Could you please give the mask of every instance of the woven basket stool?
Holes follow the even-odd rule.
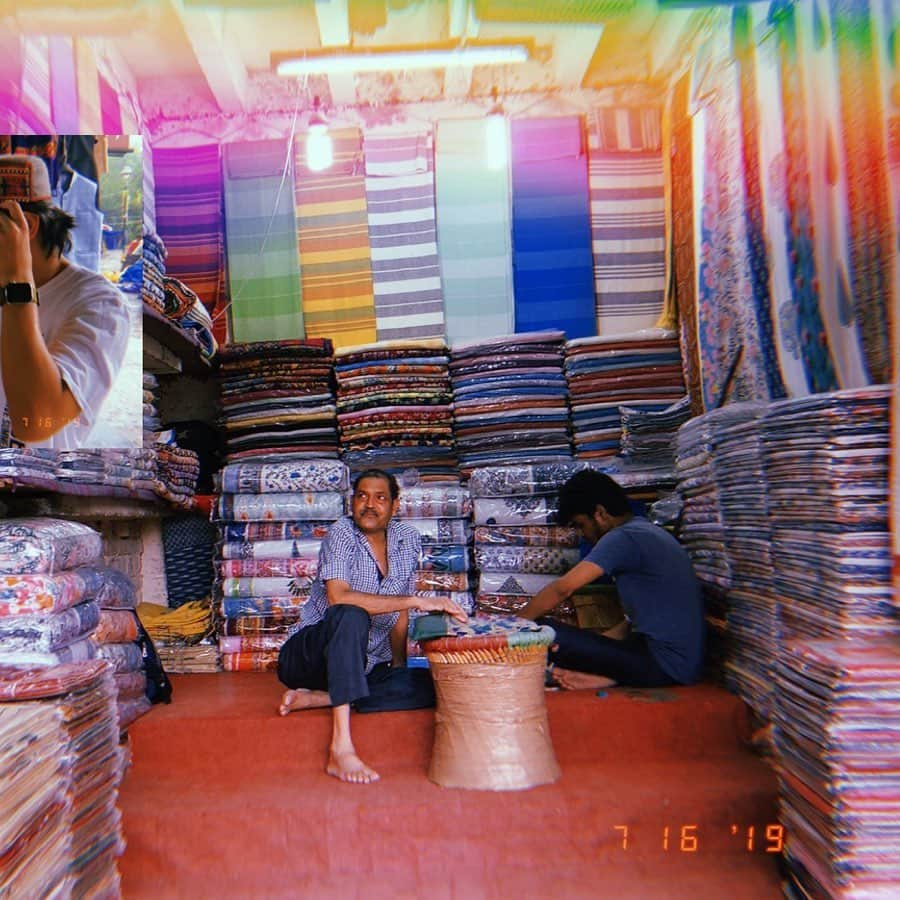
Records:
[[[433,676],[437,698],[434,743],[428,778],[445,787],[493,790],[519,790],[555,781],[561,773],[551,743],[545,702],[544,677],[548,648],[555,636],[553,630],[513,616],[496,616],[470,619],[464,626],[442,615],[445,636],[427,638],[428,626],[417,627],[416,639],[422,644]]]

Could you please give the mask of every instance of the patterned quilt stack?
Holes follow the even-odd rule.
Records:
[[[228,462],[249,461],[273,461],[287,455],[294,459],[337,458],[337,433],[333,375],[333,345],[327,338],[232,344],[222,350],[220,367],[222,415]]]
[[[482,342],[454,345],[451,354],[451,374],[456,438],[461,470],[466,476],[478,466],[536,462],[563,462],[572,458],[569,428],[568,390],[563,372],[562,354],[565,336],[563,331],[541,331],[496,338]]]
[[[568,341],[565,346],[565,369],[570,395],[575,457],[587,459],[615,456],[619,452],[622,429],[620,407],[649,412],[660,412],[685,397],[686,392],[682,372],[679,343],[675,333],[659,329],[649,330],[611,337],[589,337]]]
[[[341,437],[341,457],[354,473],[373,466],[397,474],[415,469],[417,481],[445,481],[458,479],[457,462],[454,446],[448,351],[443,339],[386,341],[338,350],[335,355],[338,419]]]
[[[223,668],[232,671],[264,671],[276,668],[278,652],[291,625],[296,622],[317,573],[320,544],[330,525],[344,514],[346,492],[350,486],[348,469],[342,462],[330,459],[285,461],[278,463],[229,463],[218,475],[220,494],[214,514],[219,524],[221,539],[217,569],[216,593],[222,618],[219,624],[219,639]]]

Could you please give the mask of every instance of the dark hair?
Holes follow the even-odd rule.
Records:
[[[583,514],[592,517],[598,505],[603,506],[611,516],[620,516],[630,512],[630,505],[626,493],[619,484],[606,474],[591,470],[583,470],[572,476],[562,487],[559,492],[559,506],[558,521],[564,525],[569,524],[576,515]]]
[[[71,249],[71,239],[70,234],[76,223],[73,216],[47,201],[20,203],[23,212],[34,214],[39,220],[38,238],[41,246],[46,253],[51,256],[56,252],[61,255]]]
[[[398,499],[399,495],[399,485],[394,475],[377,468],[372,468],[364,471],[355,477],[353,484],[353,490],[356,491],[360,482],[364,479],[369,478],[379,478],[387,481],[392,501]]]

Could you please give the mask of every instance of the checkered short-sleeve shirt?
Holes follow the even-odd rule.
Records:
[[[349,517],[343,517],[332,525],[320,548],[318,576],[312,584],[309,599],[302,609],[301,619],[290,631],[291,636],[303,627],[319,623],[324,617],[328,607],[325,581],[339,579],[347,582],[352,590],[380,595],[408,595],[414,593],[421,546],[419,531],[397,520],[391,520],[387,531],[388,575],[382,579],[366,538]],[[391,661],[390,632],[399,617],[399,612],[372,615],[367,650],[367,674],[376,664]]]

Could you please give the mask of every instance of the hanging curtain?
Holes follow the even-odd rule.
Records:
[[[444,314],[439,261],[437,249],[433,159],[428,135],[421,133],[401,133],[392,130],[365,133],[366,194],[378,340],[444,336]]]
[[[75,55],[72,38],[63,36],[50,36],[48,43],[49,54],[52,121],[58,134],[72,134],[80,132],[80,126]]]
[[[589,146],[590,200],[597,331],[601,335],[617,335],[654,327],[662,314],[665,288],[665,183],[660,138],[660,111],[654,110],[600,109],[590,119]]]
[[[561,328],[569,340],[596,334],[588,166],[581,118],[575,117],[511,120],[513,261],[516,333]]]
[[[167,250],[166,273],[184,282],[197,293],[205,307],[213,316],[215,340],[220,344],[226,343],[226,316],[218,313],[224,309],[224,252],[222,178],[219,144],[174,149],[153,148],[153,168],[156,192],[156,229]]]
[[[104,77],[100,74],[99,81],[100,104],[102,123],[102,135],[122,134],[122,118],[118,93]]]
[[[449,343],[476,340],[489,336],[511,334],[514,329],[509,173],[507,167],[492,171],[486,164],[485,119],[443,120],[437,124],[435,152],[436,202],[438,246],[444,301],[447,339]]]
[[[75,39],[75,45],[80,125],[76,132],[88,134],[103,134],[99,82],[96,62],[93,51],[88,43],[81,39]]]
[[[47,131],[52,125],[50,81],[50,62],[48,41],[46,37],[29,37],[22,38],[21,107],[19,111],[22,118],[34,132]]]
[[[225,235],[228,258],[231,336],[233,342],[298,339],[305,337],[297,251],[297,234],[293,196],[293,174],[288,146],[285,141],[274,140],[225,144],[223,162],[224,180]]]
[[[294,188],[305,328],[308,337],[330,337],[336,348],[373,342],[375,338],[375,308],[373,291],[364,174],[362,170],[362,144],[359,128],[331,130],[334,164],[325,172],[311,172],[305,164],[305,140],[295,140]]]

